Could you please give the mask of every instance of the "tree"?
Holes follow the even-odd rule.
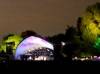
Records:
[[[100,52],[99,48],[100,50],[100,42],[99,44],[100,40],[99,38],[100,34],[100,3],[96,3],[96,4],[88,6],[86,9],[85,13],[80,17],[78,19],[77,24],[78,32],[80,36],[80,38],[83,43],[82,47],[83,46],[84,53],[89,52],[87,53],[91,53],[89,54],[94,53],[92,54],[96,53]]]
[[[100,33],[100,3],[97,3],[93,5],[87,7],[85,14],[80,18],[82,18],[81,21],[80,25],[81,23],[80,30],[82,34],[82,38],[84,39],[84,42],[85,40],[87,44],[93,44]]]
[[[61,46],[61,42],[65,40],[65,35],[62,33],[55,35],[51,37],[48,37],[48,41],[52,43],[54,46],[54,54],[55,60],[57,60],[61,61],[62,60],[62,56],[61,51],[62,50]]]
[[[39,36],[37,33],[31,30],[28,30],[21,33],[22,38],[24,38],[24,39],[30,36]]]
[[[69,26],[67,30],[66,28],[65,36],[65,40],[68,41],[70,40],[71,42],[73,40],[75,35],[76,35],[76,27],[75,29],[72,25],[70,28]]]
[[[10,34],[6,36],[5,36],[2,41],[0,47],[0,51],[2,51],[6,52],[8,48],[11,48],[14,54],[18,45],[23,39],[20,35]]]

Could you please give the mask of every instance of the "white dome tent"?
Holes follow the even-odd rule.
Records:
[[[41,52],[42,50],[42,48],[50,49],[46,51],[50,51],[49,50],[53,51],[54,49],[53,45],[47,41],[41,38],[33,36],[31,36],[27,38],[22,41],[18,46],[16,50],[15,56],[15,60],[21,60],[21,55],[23,55],[27,54],[28,55],[32,55],[29,53],[37,50],[39,49]],[[38,52],[39,51],[37,51],[37,52]]]

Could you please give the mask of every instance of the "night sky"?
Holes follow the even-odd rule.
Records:
[[[95,3],[99,1],[100,1],[100,0],[0,0],[0,35],[4,35],[3,34],[12,32],[17,33],[15,32],[19,33],[26,30],[33,30],[41,35],[47,36],[48,35],[54,35],[59,33],[63,33],[65,30],[68,24],[69,25],[75,25],[77,17],[79,17],[85,10],[87,6]]]

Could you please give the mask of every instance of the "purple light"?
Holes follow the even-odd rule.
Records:
[[[32,51],[39,48],[43,47],[48,48],[52,50],[54,50],[54,49],[53,45],[48,42],[47,41],[42,39],[38,37],[31,36],[27,38],[20,43],[16,50],[15,59],[20,59],[20,55],[22,55],[28,52],[28,51]]]

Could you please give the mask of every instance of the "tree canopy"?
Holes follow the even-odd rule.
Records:
[[[82,34],[82,37],[84,40],[85,41],[88,43],[89,43],[93,44],[98,36],[99,34],[100,36],[100,3],[96,3],[96,4],[88,6],[83,16],[81,16],[81,23],[80,30]]]
[[[5,36],[2,41],[0,47],[0,51],[2,51],[6,52],[7,45],[8,46],[12,46],[13,51],[15,54],[15,50],[20,42],[21,42],[23,38],[21,36],[12,34],[8,34],[10,35]]]

